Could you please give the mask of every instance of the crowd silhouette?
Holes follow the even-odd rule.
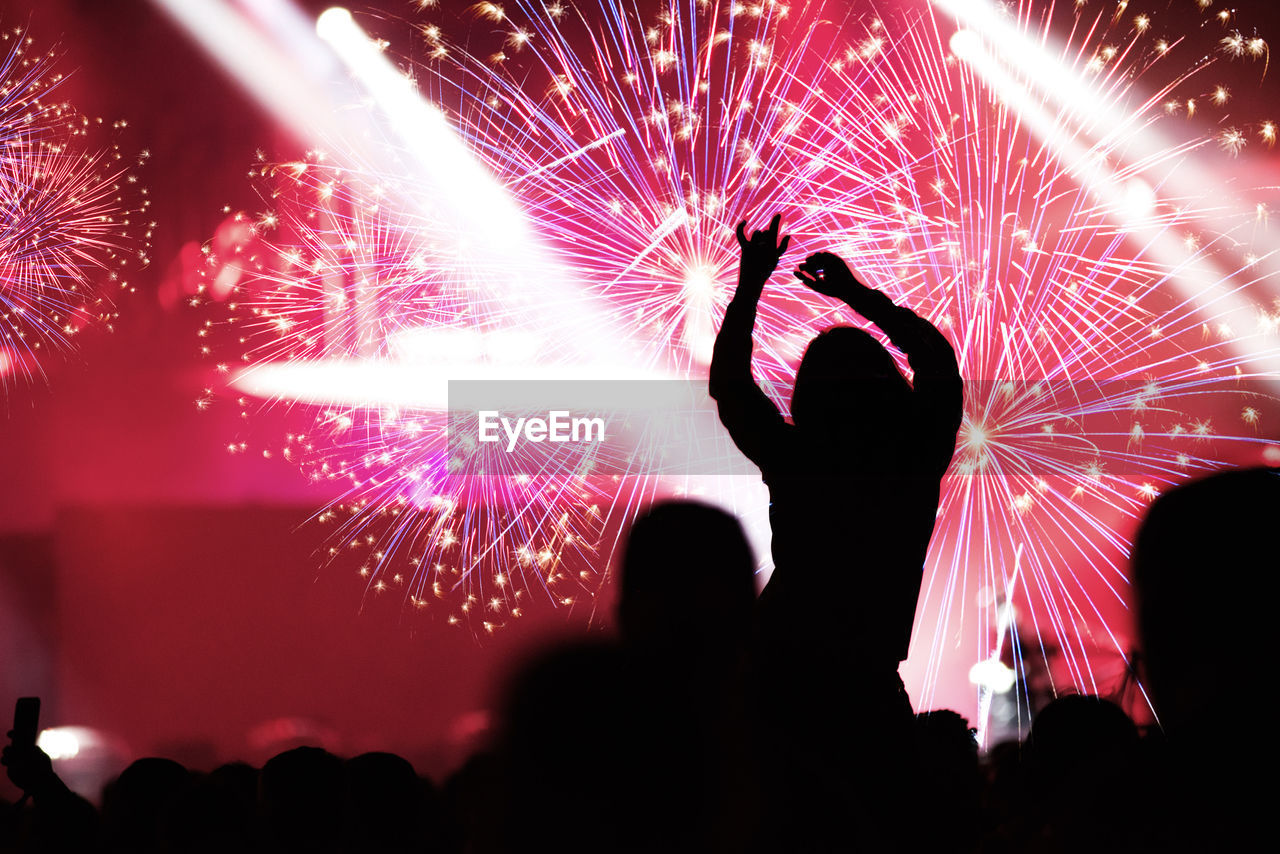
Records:
[[[963,387],[953,348],[932,324],[860,282],[833,253],[810,254],[794,273],[806,286],[842,302],[882,330],[912,366],[910,383],[877,339],[852,326],[829,329],[812,341],[799,365],[789,422],[751,377],[752,334],[758,300],[789,242],[776,216],[765,230],[737,232],[742,254],[739,283],[715,344],[709,384],[724,426],[769,486],[774,574],[759,597],[754,588],[755,559],[737,519],[721,510],[689,501],[658,504],[633,523],[621,554],[616,638],[569,644],[538,655],[507,685],[497,736],[437,787],[397,755],[371,752],[345,760],[314,746],[291,749],[257,768],[235,762],[202,774],[160,757],[137,760],[106,788],[98,809],[66,787],[41,749],[12,735],[2,759],[23,800],[0,806],[0,851],[147,852],[657,852],[932,851],[1013,852],[1235,850],[1265,837],[1272,752],[1265,738],[1243,735],[1249,686],[1265,671],[1260,635],[1270,600],[1252,588],[1277,565],[1265,536],[1280,517],[1280,472],[1264,469],[1223,472],[1171,490],[1154,502],[1135,542],[1133,569],[1146,679],[1161,725],[1142,733],[1121,707],[1097,696],[1063,694],[1038,713],[1024,741],[998,745],[982,757],[968,720],[948,710],[914,713],[896,670],[905,658],[939,496],[961,418]]]

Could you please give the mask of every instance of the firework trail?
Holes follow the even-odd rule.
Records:
[[[68,104],[50,100],[62,77],[54,69],[55,53],[36,53],[29,36],[13,31],[4,33],[0,66],[0,376],[42,374],[41,355],[70,351],[74,337],[93,325],[110,328],[117,314],[113,301],[114,293],[131,289],[123,274],[132,263],[144,263],[151,226],[141,221],[150,203],[123,165],[118,145],[99,146],[93,141],[102,122],[88,119]]]
[[[966,419],[930,555],[907,679],[927,707],[944,672],[999,656],[1013,634],[1056,663],[1057,690],[1110,691],[1096,662],[1128,655],[1123,620],[1128,533],[1149,499],[1168,485],[1227,460],[1258,460],[1269,428],[1251,353],[1275,353],[1280,306],[1257,311],[1258,329],[1232,328],[1179,295],[1174,284],[1187,263],[1212,263],[1228,289],[1259,302],[1266,274],[1265,207],[1240,207],[1180,190],[1169,170],[1193,157],[1228,175],[1242,146],[1274,142],[1272,122],[1226,122],[1212,73],[1223,62],[1266,62],[1266,42],[1216,22],[1182,34],[1137,11],[1022,2],[1006,13],[1015,28],[1050,48],[1132,119],[1114,127],[1041,96],[1037,101],[1076,148],[1055,146],[950,47],[956,24],[923,2],[849,14],[843,4],[532,4],[472,4],[453,17],[429,3],[401,60],[413,79],[520,206],[556,260],[629,331],[626,346],[639,367],[699,378],[736,272],[735,222],[781,210],[798,252],[833,248],[867,281],[931,318],[954,342],[967,380]],[[647,499],[697,493],[763,516],[763,500],[737,480],[636,478],[512,470],[471,495],[470,479],[449,477],[441,416],[410,401],[403,406],[317,405],[315,427],[284,447],[314,478],[346,481],[351,494],[322,516],[343,522],[335,551],[356,550],[372,586],[401,585],[414,606],[441,595],[453,620],[461,606],[482,611],[489,629],[519,612],[526,589],[566,602],[597,591],[618,529]],[[537,336],[528,308],[477,287],[463,240],[406,197],[420,196],[413,173],[311,161],[257,169],[270,213],[244,216],[241,248],[211,253],[210,283],[238,264],[227,288],[240,338],[239,363],[360,356],[407,358],[433,340],[423,329],[465,336],[482,359],[508,366],[535,357],[536,342],[505,358],[485,348]],[[785,410],[795,366],[809,338],[833,322],[859,322],[781,275],[766,291],[756,333],[756,375]],[[1154,155],[1135,155],[1148,127],[1166,128],[1171,142]],[[1155,234],[1186,247],[1176,263],[1157,251]],[[433,364],[457,349],[457,339],[427,354]],[[1015,602],[1022,618],[997,624]]]

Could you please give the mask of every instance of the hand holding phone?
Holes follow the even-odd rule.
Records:
[[[6,768],[10,780],[27,794],[36,792],[51,778],[55,779],[51,761],[47,755],[36,746],[39,727],[40,701],[38,697],[24,697],[18,699],[15,705],[13,729],[9,732],[10,744],[4,747],[0,761]]]

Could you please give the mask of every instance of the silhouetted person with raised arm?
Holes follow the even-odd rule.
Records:
[[[880,328],[906,354],[915,376],[913,385],[902,376],[889,353],[869,334],[853,327],[834,327],[817,336],[807,349],[797,372],[790,424],[751,377],[752,334],[760,292],[790,240],[777,244],[779,218],[747,239],[743,222],[737,227],[742,253],[739,285],[715,342],[709,386],[722,420],[738,447],[759,467],[770,491],[775,571],[760,600],[768,622],[786,623],[786,637],[840,642],[844,649],[812,649],[812,655],[852,655],[860,665],[894,670],[906,658],[923,565],[936,516],[941,479],[951,459],[962,410],[962,385],[953,348],[932,324],[857,280],[842,260],[830,253],[811,254],[794,274],[816,292],[839,299]]]
[[[779,237],[780,217],[747,237],[745,221],[736,227],[741,256],[739,283],[716,340],[710,372],[710,395],[717,401],[720,418],[741,451],[758,466],[769,489],[774,572],[758,604],[758,667],[782,775],[826,776],[841,761],[860,763],[858,773],[880,777],[901,771],[902,753],[912,751],[911,709],[896,668],[906,658],[926,553],[936,518],[941,480],[951,459],[962,412],[962,384],[953,348],[932,324],[857,280],[840,258],[827,252],[810,255],[794,274],[812,290],[839,299],[880,328],[907,357],[915,382],[904,379],[888,351],[867,332],[851,327],[828,328],[809,344],[796,375],[790,424],[751,376],[752,334],[761,292],[790,241]],[[863,776],[861,780],[827,780],[792,798],[794,807],[811,817],[851,798],[862,799],[868,822],[886,821],[885,805],[895,787]],[[814,838],[814,845],[840,844],[828,838]]]

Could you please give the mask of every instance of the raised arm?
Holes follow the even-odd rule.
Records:
[[[754,380],[751,369],[753,347],[752,334],[756,318],[758,302],[765,284],[789,244],[789,235],[778,242],[780,216],[775,214],[768,229],[755,231],[748,240],[745,221],[738,224],[736,233],[741,252],[738,287],[728,307],[714,345],[709,375],[709,394],[717,401],[719,417],[740,450],[758,466],[763,462],[771,445],[786,426],[780,412]]]

